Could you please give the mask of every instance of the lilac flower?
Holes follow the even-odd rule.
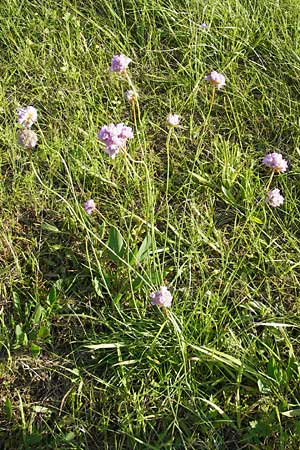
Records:
[[[224,85],[225,87],[225,77],[224,75],[219,73],[216,71],[212,71],[209,75],[205,76],[204,79],[205,81],[209,81],[212,86],[218,88],[216,89],[221,89]]]
[[[152,305],[156,305],[164,307],[171,307],[172,301],[172,296],[170,292],[167,288],[166,286],[161,286],[159,290],[150,294],[150,298],[152,299],[151,303]]]
[[[18,111],[18,122],[22,125],[27,128],[30,128],[37,119],[37,112],[36,108],[32,106],[27,106],[29,107],[20,108]]]
[[[116,124],[118,125],[111,124],[103,126],[98,132],[98,136],[99,140],[103,142],[106,146],[105,151],[113,160],[119,151],[125,148],[127,140],[133,138],[133,132],[131,127],[126,126],[122,123]]]
[[[282,205],[284,201],[284,197],[280,194],[280,190],[277,188],[275,188],[267,193],[267,196],[266,201],[270,206],[274,207],[278,207]]]
[[[207,28],[207,24],[205,22],[200,25],[200,26],[202,29],[206,29]]]
[[[176,114],[169,114],[166,119],[168,127],[175,127],[179,125],[180,121],[180,116]]]
[[[124,95],[128,102],[132,104],[137,100],[139,96],[137,92],[133,90],[129,90],[127,91],[126,91]]]
[[[105,153],[106,153],[113,159],[115,159],[116,155],[119,153],[120,147],[114,144],[110,145],[106,145],[105,150],[104,148]]]
[[[122,125],[122,128],[120,134],[119,133],[120,138],[124,140],[131,139],[134,137],[133,132],[131,127],[125,126],[125,125],[121,123],[122,124],[118,124],[118,126]]]
[[[96,208],[96,207],[95,203],[93,199],[91,199],[87,201],[84,204],[84,208],[86,212],[86,213],[90,215]]]
[[[283,158],[282,154],[274,152],[269,154],[268,154],[263,158],[262,162],[268,167],[272,169],[276,172],[282,173],[286,171],[288,166],[288,162],[284,159]]]
[[[18,137],[18,140],[19,144],[26,148],[31,149],[35,147],[37,143],[38,138],[35,132],[29,129],[25,129],[21,131]]]
[[[113,56],[110,69],[111,72],[115,72],[121,74],[125,72],[129,64],[132,60],[128,57],[122,54],[118,55]]]

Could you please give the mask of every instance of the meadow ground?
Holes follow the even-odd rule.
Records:
[[[1,36],[0,133],[0,214],[0,449],[158,449],[300,449],[300,372],[299,349],[300,271],[299,192],[300,9],[299,0],[185,0],[59,0],[0,1]],[[110,123],[123,122],[135,131],[124,153],[111,160],[97,138],[98,129]],[[32,127],[38,136],[38,145],[30,151],[18,144],[17,108],[33,104],[38,109],[38,120]],[[112,56],[121,52],[132,59],[128,72],[139,94],[139,104],[131,106],[124,97],[129,79],[109,72]],[[288,162],[288,171],[272,176],[261,160],[269,152],[280,152]],[[174,296],[171,309],[150,305],[150,293],[165,284]],[[214,69],[226,75],[226,85],[216,92],[203,78]],[[274,209],[265,202],[268,189],[280,188],[285,200],[283,205]],[[171,112],[181,115],[180,127],[168,130],[165,117]],[[92,197],[98,209],[88,216],[82,204]]]

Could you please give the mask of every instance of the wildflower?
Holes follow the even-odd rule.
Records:
[[[116,155],[119,153],[120,147],[114,144],[110,145],[106,145],[105,150],[104,148],[105,153],[106,153],[113,159],[115,159]]]
[[[121,74],[125,72],[129,64],[132,60],[128,57],[122,54],[118,55],[113,56],[110,69],[111,72],[115,72]]]
[[[207,28],[207,24],[205,22],[200,25],[200,26],[202,29],[206,29]]]
[[[19,144],[26,148],[31,149],[35,147],[37,143],[38,138],[35,132],[29,129],[25,129],[21,131],[18,137],[18,140]]]
[[[103,142],[106,146],[105,151],[113,160],[120,150],[125,148],[127,140],[133,138],[133,132],[131,127],[125,126],[122,122],[116,125],[112,124],[103,126],[98,132],[98,136],[99,140]]]
[[[96,207],[95,203],[93,199],[91,199],[87,201],[84,204],[84,208],[86,212],[86,213],[90,215],[96,208]]]
[[[124,95],[127,101],[132,104],[138,99],[139,95],[136,91],[132,90],[127,90],[129,91],[126,91]]]
[[[284,197],[280,194],[280,190],[277,188],[275,188],[267,193],[267,196],[266,201],[270,206],[274,207],[278,207],[282,205],[284,201]]]
[[[131,127],[126,126],[122,123],[121,123],[117,125],[118,128],[119,126],[121,130],[119,135],[121,139],[125,140],[130,139],[132,139],[134,137],[133,132]]]
[[[264,157],[262,161],[267,167],[271,168],[276,172],[282,173],[286,171],[288,166],[288,162],[284,159],[283,158],[282,154],[274,152],[269,154],[268,154]]]
[[[170,307],[172,302],[172,296],[170,292],[167,288],[166,286],[161,286],[159,290],[150,294],[150,298],[152,299],[151,303],[152,305],[156,305],[164,307]]]
[[[209,75],[205,76],[204,79],[205,81],[209,81],[212,86],[218,88],[216,89],[221,89],[224,85],[225,87],[225,77],[224,75],[219,73],[216,71],[212,71]]]
[[[169,114],[166,119],[168,127],[175,127],[179,125],[180,121],[180,116],[176,114]]]
[[[29,107],[21,108],[18,111],[18,122],[22,125],[27,128],[30,128],[37,119],[37,112],[36,108],[32,106],[27,106]]]

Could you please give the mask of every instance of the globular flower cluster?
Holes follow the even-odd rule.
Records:
[[[113,72],[120,74],[123,74],[126,70],[128,67],[128,66],[132,60],[128,57],[122,54],[118,55],[113,56],[111,64],[110,71]]]
[[[159,290],[150,294],[151,302],[152,305],[156,305],[162,307],[171,307],[172,301],[172,296],[170,292],[167,288],[166,286],[161,286]]]
[[[85,211],[88,215],[91,215],[92,213],[96,208],[96,207],[95,203],[93,199],[90,199],[84,203],[84,207]]]
[[[20,108],[18,111],[18,122],[23,126],[26,128],[31,128],[32,125],[36,122],[37,118],[37,112],[36,108],[32,106],[27,106],[29,107]]]
[[[99,130],[98,135],[99,140],[105,144],[105,151],[113,160],[116,156],[120,150],[125,149],[126,144],[128,139],[133,139],[133,133],[132,128],[124,125],[124,123],[120,123],[116,125],[114,124],[105,125]]]
[[[281,206],[284,202],[284,197],[280,194],[280,190],[277,188],[275,188],[267,193],[267,197],[266,200],[269,205],[273,207],[277,207]]]
[[[127,90],[124,94],[125,97],[128,102],[132,104],[133,103],[137,100],[139,96],[137,92],[133,90]]]
[[[288,167],[288,162],[284,159],[283,158],[282,154],[274,152],[269,154],[268,154],[264,157],[262,162],[268,167],[272,169],[274,171],[280,173],[286,172],[286,171]]]
[[[38,139],[36,133],[32,130],[26,128],[20,132],[18,138],[18,140],[19,144],[25,148],[31,149],[35,147]]]
[[[18,122],[23,126],[23,130],[19,133],[18,140],[19,144],[26,148],[31,149],[35,147],[37,143],[38,138],[35,132],[30,129],[32,125],[36,122],[37,118],[37,112],[36,108],[32,106],[24,107],[18,110]]]
[[[176,114],[169,114],[166,119],[167,123],[168,126],[172,128],[173,127],[177,127],[179,125],[180,121],[180,116]]]
[[[211,73],[204,77],[204,80],[210,82],[210,84],[214,87],[218,89],[220,89],[225,86],[226,80],[224,75],[216,71],[212,71]]]

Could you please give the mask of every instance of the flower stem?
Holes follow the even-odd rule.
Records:
[[[267,193],[268,192],[274,176],[275,171],[273,169],[272,172],[266,188]]]
[[[138,98],[138,95],[135,95],[132,104],[132,112],[134,125],[139,144],[141,150],[142,156],[143,159],[144,157],[144,146],[145,142],[142,144],[140,139],[139,126],[141,126],[141,116]],[[126,70],[126,78],[130,88],[132,89],[135,94],[138,94],[134,84],[132,81],[130,76]]]
[[[169,198],[169,194],[170,172],[170,142],[173,131],[173,127],[170,127],[168,133],[166,141],[166,145],[167,165],[167,170],[166,187],[165,196],[166,216],[166,220],[167,220],[165,233],[164,248],[163,256],[162,267],[164,267],[166,252],[168,235],[168,231],[170,218]]]

